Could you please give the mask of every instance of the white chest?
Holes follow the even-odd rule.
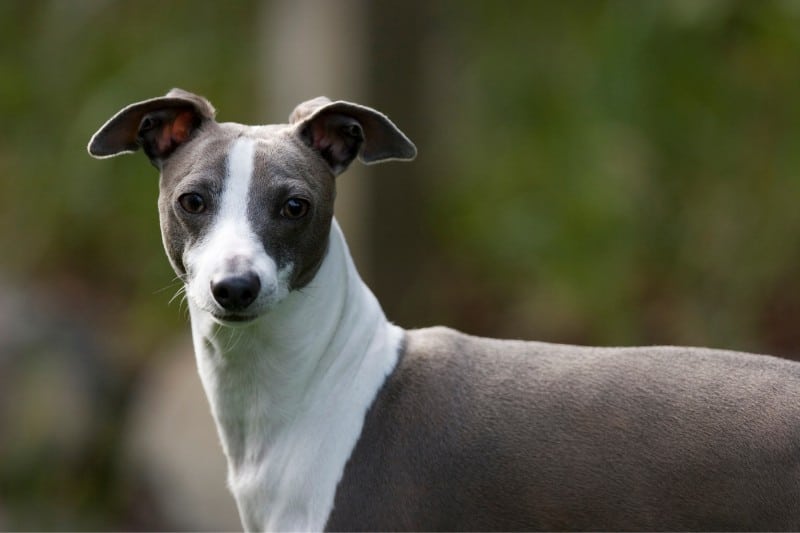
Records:
[[[229,486],[235,497],[247,529],[273,531],[319,531],[323,529],[332,509],[336,489],[348,460],[361,433],[365,415],[387,375],[394,367],[403,333],[401,329],[386,323],[357,364],[334,365],[327,374],[336,380],[323,380],[322,386],[310,389],[309,394],[297,403],[294,409],[288,408],[266,393],[246,395],[261,405],[239,405],[240,426],[236,429],[220,419],[218,423],[229,452]],[[349,366],[354,372],[344,371]]]
[[[349,255],[343,256],[335,227],[326,263],[339,262],[337,270],[324,263],[317,277],[330,280],[314,285],[325,289],[295,292],[277,309],[251,324],[238,328],[222,327],[190,303],[193,336],[199,371],[229,464],[228,480],[246,530],[293,531],[322,531],[332,510],[335,493],[346,464],[360,436],[366,413],[396,362],[405,331],[389,323],[376,300],[352,268]]]

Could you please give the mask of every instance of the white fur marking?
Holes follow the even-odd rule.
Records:
[[[388,322],[376,299],[357,274],[338,225],[333,221],[328,252],[316,276],[304,290],[292,292],[273,309],[251,324],[240,328],[222,327],[190,300],[193,336],[200,376],[209,399],[229,465],[229,485],[235,497],[246,529],[277,531],[322,531],[332,510],[337,485],[362,430],[365,414],[396,362],[404,331]]]
[[[254,140],[244,137],[240,137],[232,144],[228,158],[227,173],[221,207],[218,216],[220,220],[231,221],[247,217],[247,207],[249,196],[249,191],[253,173],[255,145]]]

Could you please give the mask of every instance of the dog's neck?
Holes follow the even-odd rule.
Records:
[[[209,400],[229,464],[229,483],[248,529],[322,529],[329,513],[337,483],[362,427],[365,412],[397,360],[404,331],[388,322],[379,304],[358,275],[341,232],[334,219],[331,229],[327,253],[316,276],[304,289],[292,292],[283,302],[255,322],[236,328],[219,325],[212,317],[189,303],[193,336],[200,376]]]

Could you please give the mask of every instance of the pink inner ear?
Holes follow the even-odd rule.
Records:
[[[163,127],[158,137],[157,144],[158,152],[162,154],[172,150],[178,145],[186,141],[191,133],[191,129],[194,116],[191,111],[183,111],[176,115],[172,122]]]
[[[177,115],[171,126],[171,136],[173,141],[178,144],[186,141],[191,133],[191,128],[194,116],[191,111],[184,111]]]
[[[172,145],[171,129],[170,126],[166,126],[161,130],[157,139],[157,154],[164,154],[168,152]]]
[[[317,150],[322,151],[330,147],[332,143],[330,137],[326,136],[327,130],[322,120],[318,122],[312,123],[312,129],[313,147]]]

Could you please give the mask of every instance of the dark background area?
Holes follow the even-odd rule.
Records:
[[[665,0],[658,2],[411,0],[137,1],[9,1],[0,2],[0,361],[0,529],[215,529],[240,527],[225,489],[221,454],[193,366],[186,309],[172,296],[180,289],[162,251],[156,209],[157,173],[140,154],[99,162],[85,154],[89,137],[105,120],[128,103],[160,95],[175,86],[205,95],[217,106],[219,120],[252,123],[284,122],[295,104],[319,94],[357,101],[387,113],[419,147],[416,162],[353,169],[341,177],[337,211],[363,275],[394,322],[408,328],[442,323],[473,334],[599,345],[666,344],[702,345],[800,358],[800,178],[800,1]]]

